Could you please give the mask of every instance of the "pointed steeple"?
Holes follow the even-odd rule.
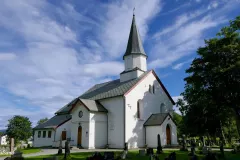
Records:
[[[135,15],[133,12],[133,16],[131,28],[128,41],[127,48],[125,53],[123,57],[123,60],[125,56],[133,54],[141,54],[147,57],[147,56],[144,50],[140,36],[137,28],[135,19]]]

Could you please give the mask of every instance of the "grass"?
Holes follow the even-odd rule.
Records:
[[[27,154],[36,153],[41,151],[41,149],[37,148],[24,148],[26,149],[21,149],[20,152],[24,153],[22,154]]]
[[[71,153],[71,160],[84,160],[88,157],[92,155],[94,153],[88,152],[84,152],[86,153]],[[130,157],[126,159],[133,160],[149,160],[149,157],[147,156],[138,156],[138,151],[129,151],[128,153],[128,157]],[[177,159],[182,160],[189,160],[188,153],[190,152],[182,152],[177,150],[175,151],[176,153]],[[236,154],[232,154],[229,152],[225,152],[226,158],[226,160],[239,160],[240,158],[240,153]],[[39,160],[45,158],[51,157],[55,155],[45,155],[47,156],[44,156],[30,157],[24,159],[31,160]],[[173,152],[172,150],[170,151],[171,150],[167,151],[167,150],[163,152],[165,153],[160,154],[159,157],[160,159],[164,159],[172,152]],[[199,160],[201,160],[204,156],[200,154],[197,154]],[[117,156],[120,155],[121,152],[115,152],[116,157]],[[59,157],[59,159],[63,159],[64,155],[62,155],[57,157]]]

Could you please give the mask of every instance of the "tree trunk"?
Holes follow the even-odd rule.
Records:
[[[220,125],[221,135],[223,138],[224,144],[226,144],[226,140],[225,137],[223,130],[221,121],[220,120]]]

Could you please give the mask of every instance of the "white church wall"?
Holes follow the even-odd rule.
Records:
[[[108,143],[110,148],[123,148],[124,146],[124,104],[123,97],[121,96],[117,97],[115,97],[107,99],[100,100],[100,102],[108,111]]]
[[[148,147],[156,148],[157,146],[158,141],[157,140],[157,136],[158,134],[161,135],[162,131],[161,127],[159,126],[146,126],[146,143]],[[162,142],[162,140],[160,141]],[[160,144],[162,145],[164,144]]]
[[[130,56],[125,56],[124,59],[125,67],[125,71],[127,71],[133,69],[133,66],[132,55],[128,55]]]
[[[82,104],[78,103],[77,104],[73,110],[72,109],[71,115],[72,113],[71,126],[71,135],[72,145],[73,145],[77,146],[78,140],[78,128],[80,124],[82,128],[82,138],[81,140],[83,149],[84,148],[89,148],[89,122],[90,114],[89,112]],[[81,111],[83,112],[83,115],[80,119],[79,114],[80,110]]]
[[[150,72],[136,87],[127,94],[125,99],[126,107],[126,112],[125,110],[126,116],[126,140],[129,144],[129,147],[134,148],[139,147],[143,147],[145,142],[145,135],[143,127],[144,122],[148,119],[151,114],[160,112],[160,107],[161,103],[164,103],[166,107],[165,106],[165,110],[172,109],[173,106],[170,100],[156,79],[152,72]],[[142,115],[141,119],[137,119],[137,102],[138,100],[142,100],[143,105],[142,111]],[[149,93],[149,85],[153,85],[154,83],[155,89],[155,93]]]
[[[55,132],[55,141],[56,143],[54,144],[58,145],[55,147],[58,147],[59,142],[62,135],[62,131],[66,131],[66,138],[71,138],[71,120],[68,121],[57,128]],[[62,141],[63,145],[64,148],[65,142],[66,141]]]
[[[90,120],[89,137],[89,148],[93,149],[96,148],[104,148],[106,146],[107,142],[107,113],[101,112],[91,112],[90,115]]]
[[[171,139],[171,143],[172,145],[176,145],[178,144],[177,139],[177,129],[175,124],[169,116],[168,116],[162,124],[161,126],[161,130],[163,131],[161,134],[161,141],[162,145],[166,145],[167,144],[166,131],[167,124],[171,125],[170,126]]]
[[[43,130],[45,129],[41,130],[35,130],[34,132],[34,136],[33,147],[39,147],[48,146],[52,146],[53,144],[55,131],[52,129],[47,129]],[[44,139],[43,136],[43,131],[46,131],[46,136]],[[49,139],[48,136],[48,131],[51,131],[51,136]],[[39,131],[41,132],[41,136],[39,137],[38,138],[38,133]]]
[[[146,58],[146,57],[142,55],[138,56],[140,55],[133,55],[133,68],[137,67],[144,71],[147,71]]]

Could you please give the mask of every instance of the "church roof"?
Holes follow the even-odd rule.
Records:
[[[56,115],[44,123],[42,124],[37,125],[34,129],[54,129],[60,126],[66,122],[71,119],[71,115],[67,114],[65,115]]]
[[[70,111],[72,107],[72,105],[76,103],[79,98],[82,99],[97,100],[114,97],[123,95],[128,91],[138,82],[151,71],[148,71],[144,73],[139,77],[128,81],[120,82],[120,79],[115,80],[99,84],[94,85],[94,86],[77,98],[76,98],[58,111],[57,110],[56,114],[66,113]]]
[[[135,19],[135,15],[133,15],[132,23],[130,32],[126,51],[123,57],[128,55],[135,54],[141,54],[146,56],[146,54],[144,50],[140,36],[137,28]]]
[[[63,114],[67,113],[67,114],[74,108],[76,103],[78,102],[76,101],[80,101],[88,111],[99,112],[108,112],[106,108],[101,104],[97,101],[88,99],[75,98],[77,99],[75,99],[71,102],[62,108],[58,111],[55,113],[59,113]]]
[[[153,126],[160,125],[164,122],[168,115],[169,115],[172,120],[173,120],[170,114],[168,113],[156,113],[158,114],[153,114],[148,118],[144,124],[144,126]]]

